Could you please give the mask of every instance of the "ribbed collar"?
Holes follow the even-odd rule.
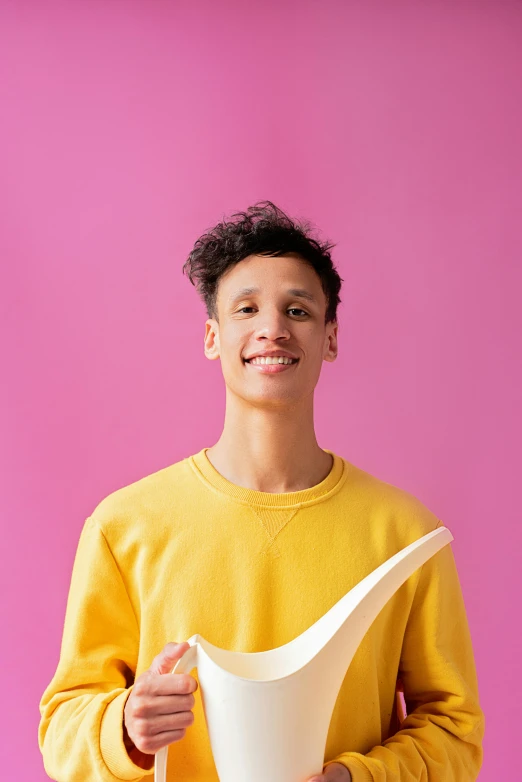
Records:
[[[344,459],[327,449],[322,449],[333,456],[333,464],[329,474],[320,483],[306,489],[292,492],[273,493],[254,490],[234,484],[219,473],[210,461],[206,452],[210,449],[206,447],[188,458],[189,463],[199,479],[215,490],[245,504],[272,507],[281,507],[300,506],[306,503],[311,504],[324,500],[339,489],[347,476],[347,465]]]

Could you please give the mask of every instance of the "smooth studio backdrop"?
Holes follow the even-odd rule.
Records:
[[[418,497],[450,527],[473,638],[486,731],[481,782],[514,779],[519,771],[520,637],[520,494],[521,172],[522,3],[499,0],[460,2],[276,1],[262,3],[158,0],[38,2],[4,0],[0,6],[0,86],[1,430],[1,706],[2,779],[37,782],[46,778],[37,744],[38,702],[56,667],[73,558],[84,519],[106,494],[217,441],[223,424],[224,388],[219,364],[203,357],[205,308],[180,268],[197,237],[219,220],[261,199],[271,199],[293,216],[312,219],[321,237],[337,243],[332,254],[343,279],[338,361],[325,364],[315,397],[318,443]]]

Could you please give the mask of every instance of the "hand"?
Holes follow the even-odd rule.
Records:
[[[321,775],[314,775],[313,777],[309,778],[307,782],[351,782],[352,778],[349,770],[341,763],[333,762],[326,767]]]
[[[179,644],[170,641],[154,659],[149,669],[141,674],[136,680],[124,707],[124,741],[130,756],[140,766],[151,760],[135,754],[133,747],[145,755],[153,755],[164,747],[183,738],[187,728],[194,722],[194,716],[191,710],[195,702],[193,693],[198,687],[197,681],[189,674],[170,674],[176,662],[186,652],[190,645],[186,642]]]

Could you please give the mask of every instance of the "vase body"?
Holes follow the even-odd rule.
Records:
[[[313,775],[322,773],[327,736],[337,696],[350,664],[367,630],[388,601],[410,576],[454,537],[447,527],[438,527],[392,556],[351,589],[325,614],[299,636],[281,647],[258,653],[235,652],[216,647],[197,633],[187,640],[191,646],[177,662],[171,673],[189,673],[197,666],[200,695],[214,761],[220,782],[304,782]],[[167,746],[155,754],[154,782],[166,782]]]

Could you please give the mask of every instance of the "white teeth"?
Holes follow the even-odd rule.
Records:
[[[286,364],[295,363],[295,359],[291,359],[287,357],[279,356],[269,356],[267,357],[256,357],[250,360],[250,363],[255,364],[276,364],[281,363]]]

